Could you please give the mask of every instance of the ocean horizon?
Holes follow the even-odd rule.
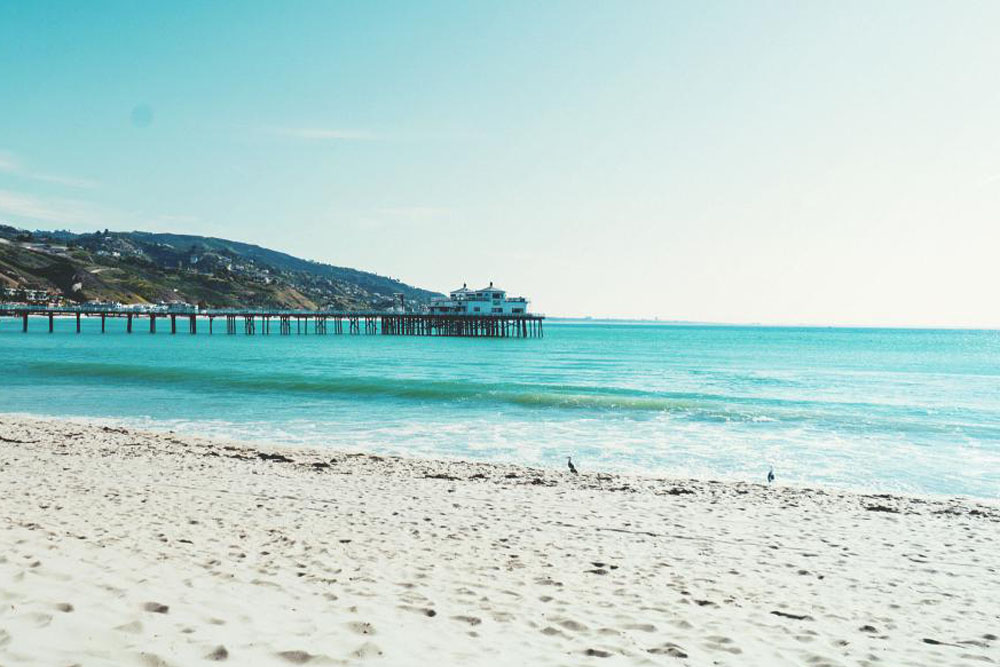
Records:
[[[1000,332],[987,330],[737,326],[687,323],[566,321],[558,317],[547,324],[545,338],[525,340],[333,335],[256,336],[208,334],[125,333],[123,322],[111,320],[103,336],[98,321],[85,319],[79,336],[72,320],[57,319],[54,335],[39,323],[26,335],[8,320],[0,324],[0,354],[6,360],[0,412],[101,420],[193,435],[394,455],[503,462],[542,467],[563,467],[569,455],[582,470],[760,482],[772,466],[780,483],[880,492],[997,498],[1000,475]]]

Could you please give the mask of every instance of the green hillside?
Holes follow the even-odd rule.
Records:
[[[179,301],[213,307],[245,306],[299,308],[376,309],[391,306],[394,294],[403,294],[408,304],[424,305],[438,293],[409,286],[400,281],[368,272],[314,262],[255,245],[211,237],[140,232],[101,232],[79,234],[63,231],[29,231],[0,224],[0,288],[48,290],[72,302],[111,301],[126,303],[150,303]]]

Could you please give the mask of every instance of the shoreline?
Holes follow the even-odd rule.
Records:
[[[555,471],[484,462],[432,460],[222,441],[83,422],[0,415],[0,478],[5,498],[0,531],[0,592],[9,603],[0,610],[0,662],[173,665],[228,659],[237,664],[351,664],[380,659],[385,664],[771,664],[968,663],[1000,659],[1000,604],[987,591],[1000,589],[999,508],[988,500],[855,493],[834,489]]]
[[[245,442],[238,437],[193,435],[186,429],[177,429],[174,425],[150,419],[139,420],[121,417],[61,416],[37,413],[0,411],[0,424],[5,419],[78,424],[82,426],[109,426],[161,436],[168,436],[217,443],[232,444]],[[564,466],[552,467],[533,466],[521,463],[445,456],[426,456],[419,453],[413,455],[371,451],[362,448],[350,449],[329,448],[313,445],[263,441],[248,446],[299,453],[308,456],[372,454],[381,457],[405,461],[421,461],[444,465],[463,464],[518,468],[535,471],[553,473],[565,472]],[[1000,507],[1000,495],[989,497],[962,494],[902,491],[880,488],[856,487],[781,479],[779,470],[779,478],[773,488],[793,489],[805,492],[819,491],[824,493],[861,496],[909,498],[932,502],[957,501]],[[668,472],[648,472],[640,470],[624,470],[610,469],[597,472],[587,470],[585,474],[610,476],[616,478],[633,478],[650,481],[667,481],[768,487],[765,482],[735,476],[684,476],[672,475]],[[762,469],[760,476],[762,480],[766,472]]]

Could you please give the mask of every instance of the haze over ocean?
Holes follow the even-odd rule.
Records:
[[[245,336],[168,334],[124,333],[122,321],[109,321],[109,334],[99,335],[99,321],[84,321],[84,334],[76,336],[72,319],[57,320],[54,335],[39,321],[27,336],[10,319],[0,322],[0,358],[4,359],[4,412],[110,419],[156,429],[257,441],[419,456],[492,460],[561,468],[570,454],[582,469],[761,481],[772,464],[781,483],[816,484],[875,491],[965,495],[995,498],[1000,487],[1000,333],[995,331],[738,327],[548,322],[545,339],[519,340],[361,336]]]

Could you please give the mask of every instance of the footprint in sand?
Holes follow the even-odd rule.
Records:
[[[646,632],[655,632],[657,628],[652,624],[645,624],[639,623],[637,624],[629,624],[625,626],[625,629],[632,630],[636,630]]]
[[[587,626],[572,619],[558,619],[560,620],[553,619],[557,624],[566,629],[576,632],[584,632],[588,630]]]
[[[138,663],[144,667],[169,667],[169,663],[158,655],[150,653],[141,652],[138,656]]]
[[[143,630],[143,626],[141,622],[137,620],[132,622],[115,627],[114,629],[124,632],[135,634],[140,634]]]
[[[470,625],[474,626],[478,625],[482,623],[482,619],[477,617],[471,616],[458,615],[451,618],[455,620],[467,623]]]
[[[684,659],[688,657],[688,655],[679,645],[668,642],[660,646],[648,649],[647,652],[656,655],[665,655],[671,657]]]
[[[305,664],[318,657],[305,651],[297,650],[281,651],[277,655],[286,661],[293,664]]]
[[[584,653],[585,655],[593,657],[599,657],[604,658],[609,657],[612,655],[610,652],[599,649],[592,648],[588,648]]]
[[[351,656],[358,659],[375,658],[383,656],[383,650],[375,644],[370,642],[366,642],[352,652]]]
[[[205,659],[213,661],[224,661],[228,659],[229,655],[228,651],[223,645],[219,645],[209,653],[205,657]]]
[[[709,640],[703,645],[709,650],[724,651],[736,655],[742,654],[742,649],[736,646],[732,646],[733,640],[727,637],[715,636],[710,636],[705,639]]]
[[[365,635],[375,635],[375,628],[370,622],[354,621],[346,624],[349,629],[358,634]]]
[[[40,628],[49,626],[53,619],[52,615],[43,613],[33,613],[27,615],[26,618],[33,622],[35,626]]]
[[[330,660],[326,655],[315,655],[306,651],[282,651],[277,655],[286,662],[290,662],[294,665],[303,665],[314,660]]]

